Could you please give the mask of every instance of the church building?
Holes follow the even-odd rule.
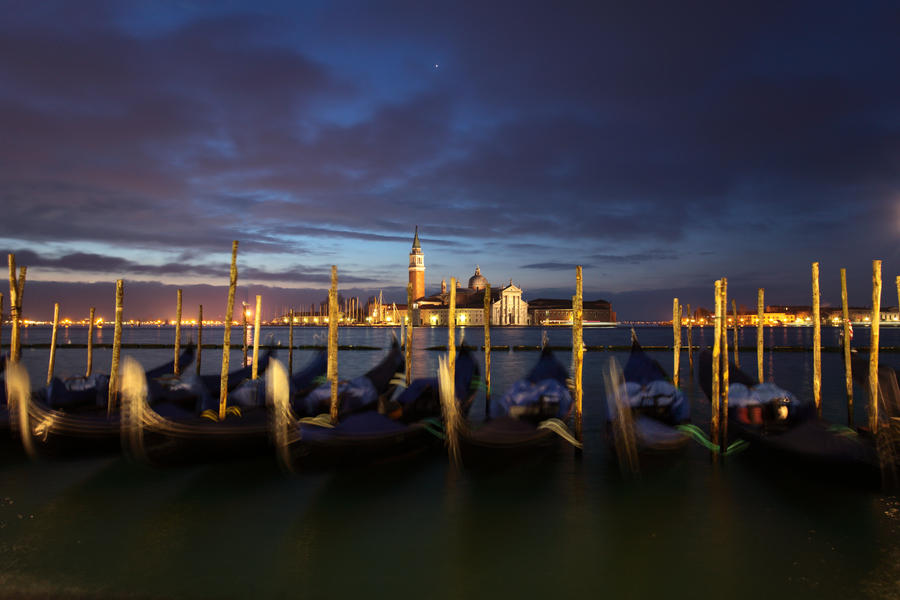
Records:
[[[448,326],[449,294],[446,279],[442,280],[440,293],[432,296],[424,297],[424,276],[425,272],[424,259],[416,227],[416,232],[409,258],[409,280],[413,287],[413,321],[415,326]],[[492,287],[490,291],[490,316],[491,326],[528,325],[528,303],[523,300],[523,290],[510,281],[508,285],[497,288]],[[469,278],[467,288],[462,288],[460,282],[456,281],[456,321],[458,325],[483,326],[485,295],[488,283],[487,279],[481,274],[480,267],[476,266],[473,276]]]

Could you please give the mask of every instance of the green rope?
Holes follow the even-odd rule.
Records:
[[[858,433],[856,430],[846,426],[838,424],[832,424],[828,426],[827,431],[835,434],[850,437],[857,437]]]
[[[750,444],[745,440],[738,440],[729,445],[723,453],[717,444],[713,443],[699,427],[693,424],[676,425],[676,429],[685,433],[707,449],[713,452],[726,456],[737,453],[746,449]]]
[[[443,423],[439,418],[432,417],[421,420],[421,422],[426,430],[427,431],[439,439],[446,440],[446,436],[444,432]]]

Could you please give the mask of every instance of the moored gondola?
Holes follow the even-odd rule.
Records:
[[[553,455],[566,443],[576,447],[582,446],[568,426],[574,402],[568,387],[568,371],[554,356],[549,346],[545,344],[537,362],[525,378],[514,382],[502,397],[492,400],[489,410],[490,420],[481,424],[471,423],[452,406],[446,393],[441,395],[451,459],[469,468],[505,466],[515,461]],[[449,373],[442,373],[442,381],[448,381]]]
[[[690,440],[690,435],[683,429],[690,416],[690,405],[681,390],[677,388],[661,365],[645,353],[632,329],[631,336],[631,351],[623,373],[614,358],[610,358],[609,369],[603,374],[606,385],[607,427],[607,440],[624,473],[637,472],[640,468],[642,459],[649,459],[651,455],[660,455],[683,449]]]
[[[896,463],[884,439],[879,439],[864,428],[851,428],[831,423],[817,416],[815,405],[811,402],[797,399],[792,393],[768,382],[759,383],[731,363],[729,369],[728,440],[743,439],[750,443],[748,456],[764,459],[769,466],[789,467],[792,473],[805,473],[830,479],[837,483],[851,482],[872,485],[889,484],[895,477]],[[707,397],[711,397],[712,357],[710,351],[703,351],[698,358],[698,380]],[[888,435],[892,415],[886,412],[881,417],[885,425],[882,429],[883,434]]]
[[[622,449],[619,437],[625,435],[633,437],[635,449],[640,453],[656,453],[682,449],[689,443],[690,436],[678,428],[690,419],[690,406],[682,391],[676,387],[661,365],[644,352],[632,330],[632,347],[621,380],[614,382],[607,403],[608,440],[618,452]]]
[[[177,385],[168,385],[167,390],[176,392],[168,397],[152,397],[148,394],[131,396],[123,407],[122,439],[126,441],[126,450],[132,457],[152,463],[168,464],[207,462],[254,456],[269,450],[268,425],[269,411],[265,401],[265,379],[261,376],[236,384],[227,395],[225,419],[219,419],[218,395],[213,396],[207,386],[196,378],[189,378],[183,389]],[[306,367],[293,376],[292,384],[299,394],[308,390],[316,379],[324,375],[326,367],[325,352],[316,354]],[[274,362],[268,350],[259,362],[259,376]],[[236,379],[229,374],[229,385]]]
[[[283,442],[278,454],[289,469],[296,470],[312,467],[355,466],[412,458],[442,448],[444,435],[442,428],[438,378],[418,378],[407,387],[398,386],[391,398],[381,395],[377,404],[370,403],[354,410],[342,410],[337,424],[332,424],[329,414],[314,418],[300,419],[282,403],[275,407],[282,417],[273,421],[274,426],[287,429],[276,434]],[[478,369],[470,350],[464,347],[458,354],[455,391],[459,409],[467,414],[477,388]]]
[[[121,413],[116,405],[109,409],[109,376],[101,374],[62,379],[54,377],[47,386],[33,393],[23,395],[15,407],[16,415],[12,416],[18,426],[17,432],[24,447],[32,456],[45,455],[60,458],[71,458],[93,454],[101,454],[120,451]],[[192,362],[195,352],[194,346],[190,345],[179,355],[179,364],[186,366]],[[161,376],[174,370],[174,360],[149,370],[152,375]]]

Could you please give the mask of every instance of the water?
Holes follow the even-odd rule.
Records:
[[[120,457],[30,464],[12,447],[4,447],[0,469],[0,594],[173,597],[338,597],[420,595],[437,598],[521,596],[692,598],[709,594],[744,599],[771,595],[799,598],[893,598],[900,592],[900,501],[897,496],[827,484],[790,471],[763,472],[739,456],[714,469],[701,447],[690,447],[684,455],[646,465],[640,481],[622,481],[605,445],[601,368],[612,355],[624,363],[628,353],[603,351],[585,353],[585,453],[580,461],[565,452],[559,459],[490,473],[453,472],[442,459],[372,469],[283,475],[272,456],[233,463],[160,470],[133,464]],[[802,397],[811,396],[811,353],[775,352],[766,355],[766,369],[778,383]],[[846,414],[841,353],[823,353],[823,408],[826,417],[842,423]],[[493,352],[492,382],[496,394],[527,371],[537,358],[537,352]],[[423,349],[447,343],[444,330],[415,330],[415,374],[433,373],[440,353]],[[341,378],[358,375],[380,360],[383,351],[342,351],[339,356]],[[341,329],[341,344],[388,347],[390,329]],[[492,329],[493,345],[539,345],[541,329]],[[710,411],[689,374],[685,352],[680,376],[692,404],[694,421],[706,427]],[[811,329],[781,328],[767,331],[767,346],[811,345]],[[628,345],[628,329],[585,330],[586,345]],[[84,350],[62,348],[57,355],[57,374],[77,374],[84,370]],[[170,343],[172,328],[125,330],[125,343]],[[36,384],[46,376],[47,349],[26,350],[23,359]],[[670,328],[641,328],[637,335],[646,346],[671,344]],[[125,350],[149,367],[171,359],[171,350]],[[324,329],[297,328],[294,344],[324,343]],[[203,352],[203,373],[219,373],[220,351]],[[567,345],[572,339],[568,329],[550,329],[550,344]],[[882,346],[900,346],[900,330],[882,329]],[[47,329],[29,328],[23,343],[48,341]],[[95,370],[108,371],[109,350],[95,350]],[[857,388],[857,421],[865,420],[864,390]],[[709,329],[693,331],[695,344],[710,343],[712,336]],[[464,338],[473,345],[482,342],[481,329],[467,329]],[[204,342],[221,343],[221,329],[204,330]],[[85,330],[69,328],[70,343],[85,343]],[[313,351],[295,351],[294,368],[300,369]],[[671,369],[671,351],[652,351],[652,355]],[[837,346],[837,330],[825,329],[823,344]],[[755,353],[741,354],[746,370],[755,372]],[[740,345],[753,346],[756,331],[744,329]],[[283,341],[287,340],[287,329],[263,330]],[[483,397],[477,398],[472,415],[483,415]],[[885,362],[900,365],[900,355],[884,353]],[[857,329],[855,342],[866,344],[867,330]],[[112,328],[103,329],[104,342],[111,341]],[[240,347],[231,355],[232,365],[240,360]]]

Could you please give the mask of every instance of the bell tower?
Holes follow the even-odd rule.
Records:
[[[413,287],[413,299],[417,300],[425,296],[425,274],[424,255],[422,251],[418,236],[418,231],[416,226],[415,236],[409,256],[409,281]]]

